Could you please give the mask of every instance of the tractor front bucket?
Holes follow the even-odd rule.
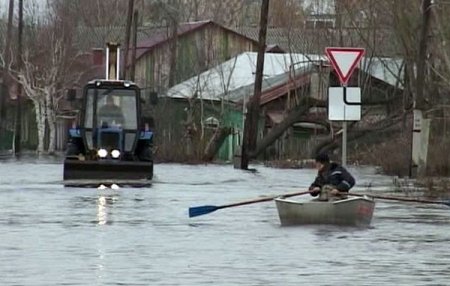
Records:
[[[153,172],[153,162],[108,160],[88,161],[66,159],[64,162],[64,186],[89,186],[110,185],[114,184],[121,185],[132,185],[137,186],[150,185]]]

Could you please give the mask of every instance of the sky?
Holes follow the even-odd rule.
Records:
[[[304,0],[304,5],[303,5],[305,8],[308,7],[311,9],[314,14],[333,14],[334,12],[334,1],[336,0]]]
[[[0,18],[2,18],[6,19],[8,14],[9,6],[9,0],[0,0]],[[24,5],[36,5],[42,13],[44,10],[45,4],[47,0],[23,0]],[[17,15],[18,4],[18,0],[14,0],[15,4],[14,2],[15,14]]]

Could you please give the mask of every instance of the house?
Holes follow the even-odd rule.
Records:
[[[164,95],[176,102],[183,101],[192,105],[203,105],[204,118],[199,120],[211,119],[215,121],[218,126],[226,126],[232,128],[234,132],[227,137],[217,158],[224,160],[231,160],[234,153],[239,147],[242,138],[245,104],[253,93],[256,69],[257,53],[253,52],[245,52],[213,68],[172,87]],[[295,103],[301,95],[300,89],[306,92],[304,87],[310,83],[312,75],[316,72],[316,66],[320,65],[321,57],[298,54],[265,53],[265,58],[261,102],[264,114],[270,113],[271,109],[283,110],[288,108],[287,104],[295,105]],[[286,94],[289,99],[281,101],[276,100]],[[264,116],[261,117],[261,124],[265,125]]]
[[[6,82],[6,75],[0,67],[0,95],[2,102],[0,104],[0,108],[3,108],[3,119],[0,119],[0,152],[3,150],[11,150],[13,145],[15,129],[16,116],[18,100],[18,87],[16,81],[10,81],[8,90]],[[21,96],[21,118],[20,116],[21,124],[21,143],[24,147],[33,148],[37,143],[37,137],[35,125],[35,116],[32,114],[33,106],[30,100],[29,101],[22,91]]]
[[[159,93],[166,91],[169,87],[169,77],[174,76],[174,82],[178,83],[221,63],[245,51],[253,51],[257,49],[257,41],[247,37],[232,30],[220,25],[213,21],[202,21],[196,22],[181,23],[177,28],[176,47],[176,64],[175,71],[171,71],[171,67],[172,42],[175,37],[171,37],[170,26],[154,34],[146,40],[137,42],[135,80],[143,89],[150,89]]]
[[[257,54],[253,52],[246,52],[192,78],[170,88],[164,95],[174,101],[202,105],[203,112],[201,120],[214,118],[217,125],[231,127],[234,131],[225,141],[219,154],[218,159],[230,160],[233,153],[238,149],[242,137],[244,114],[244,104],[253,93]],[[260,101],[262,114],[260,121],[261,131],[260,137],[272,128],[283,121],[289,110],[297,106],[301,97],[308,96],[327,101],[327,88],[330,84],[331,75],[331,69],[324,56],[297,54],[275,54],[265,53],[264,77]],[[316,122],[326,122],[327,118],[326,108],[313,108],[307,116],[296,123],[281,137],[276,141],[270,153],[271,158],[281,158],[295,154],[299,155],[307,153],[312,148],[311,135],[328,135],[329,128]],[[387,97],[389,92],[394,92],[400,88],[398,81],[401,76],[401,61],[390,59],[363,59],[360,73],[368,74],[368,79],[362,85],[364,91],[363,98],[368,100],[372,97]],[[360,85],[359,73],[355,73],[349,85]]]

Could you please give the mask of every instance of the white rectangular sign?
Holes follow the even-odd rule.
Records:
[[[329,87],[328,92],[328,119],[332,121],[359,121],[361,118],[361,91],[359,87]]]

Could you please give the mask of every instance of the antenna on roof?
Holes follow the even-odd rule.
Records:
[[[119,68],[120,62],[120,53],[119,44],[110,42],[108,44],[107,42],[106,57],[106,61],[105,78],[108,80],[119,80],[119,76],[120,72]]]

